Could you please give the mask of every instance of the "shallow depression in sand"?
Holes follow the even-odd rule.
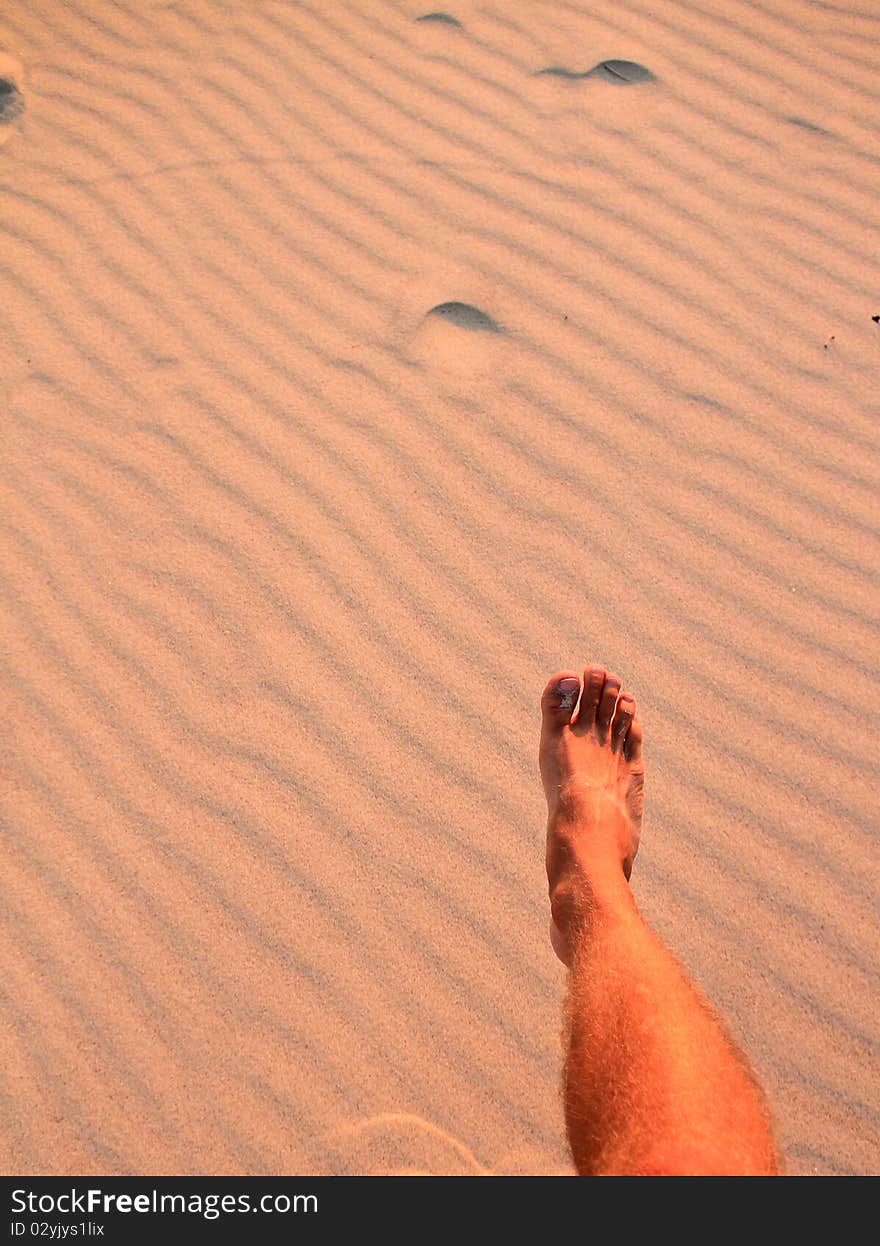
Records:
[[[435,11],[418,16],[415,20],[420,23],[443,25],[455,28],[462,28],[462,23],[455,17],[445,12]]]
[[[447,321],[456,326],[469,332],[484,332],[499,333],[503,331],[500,325],[489,315],[473,305],[458,301],[450,301],[435,306],[427,315]]]
[[[10,125],[24,112],[25,100],[22,88],[22,72],[20,63],[6,53],[0,53],[0,145],[8,138]]]
[[[425,366],[451,374],[464,374],[475,375],[487,372],[497,365],[508,335],[503,325],[489,313],[472,304],[456,300],[450,300],[436,305],[427,312],[416,329],[412,341],[412,355]]]
[[[536,76],[549,76],[572,80],[598,79],[617,85],[631,85],[655,80],[655,75],[643,65],[632,61],[612,59],[600,62],[589,70],[579,71],[561,66],[551,66],[537,71]]]
[[[609,58],[582,69],[576,64],[554,63],[532,71],[529,92],[533,105],[542,115],[542,143],[559,157],[592,158],[601,142],[639,133],[664,122],[670,108],[670,96],[664,89],[661,74],[634,60]]]

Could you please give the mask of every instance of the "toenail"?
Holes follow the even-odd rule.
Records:
[[[580,685],[578,679],[569,677],[561,679],[557,686],[560,708],[570,708],[574,705]]]

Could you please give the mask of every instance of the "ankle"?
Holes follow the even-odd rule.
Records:
[[[551,914],[556,927],[571,948],[581,938],[601,927],[637,913],[634,897],[627,881],[620,861],[606,857],[593,857],[579,853],[576,859],[571,859],[565,872],[551,884],[550,893]]]

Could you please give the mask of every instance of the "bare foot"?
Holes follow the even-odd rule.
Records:
[[[642,732],[633,695],[621,691],[621,681],[598,665],[585,670],[582,688],[579,675],[569,671],[557,672],[547,683],[542,698],[542,724],[539,763],[548,805],[547,866],[552,912],[550,931],[553,948],[564,963],[571,964],[571,932],[584,921],[597,896],[617,891],[629,879],[639,842],[643,808],[644,768],[642,756]]]

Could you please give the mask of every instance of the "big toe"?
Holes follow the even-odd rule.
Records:
[[[576,673],[569,671],[560,671],[552,676],[545,687],[541,700],[544,731],[559,731],[570,722],[576,706],[580,689],[580,678]]]

